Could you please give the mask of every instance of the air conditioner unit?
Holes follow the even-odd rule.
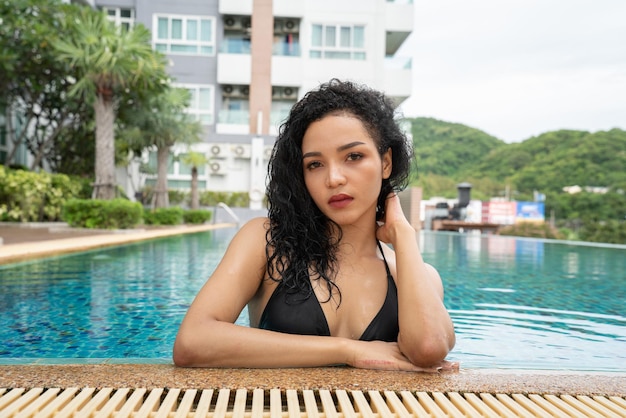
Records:
[[[250,18],[242,18],[241,20],[241,24],[244,29],[250,29],[252,24]]]
[[[210,157],[217,158],[225,158],[227,155],[228,151],[226,146],[222,144],[215,144],[210,147]]]
[[[226,173],[225,167],[225,163],[221,162],[214,161],[209,163],[209,171],[211,175],[225,175]]]
[[[225,29],[230,30],[239,30],[244,29],[241,19],[237,17],[233,16],[225,16],[224,19],[224,25]]]
[[[249,159],[251,154],[250,146],[246,145],[238,144],[239,145],[234,145],[231,147],[231,151],[235,158],[245,159]]]
[[[284,32],[289,33],[294,33],[299,31],[299,22],[296,20],[290,19],[285,21],[284,20],[283,28]]]
[[[249,95],[249,86],[241,86],[225,85],[222,90],[223,92],[223,97],[228,98],[247,98]]]
[[[283,98],[292,99],[296,99],[297,97],[297,89],[292,87],[287,87],[283,88]]]

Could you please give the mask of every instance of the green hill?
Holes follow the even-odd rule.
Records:
[[[455,184],[461,181],[471,181],[478,188],[477,192],[488,196],[496,188],[501,193],[506,187],[524,195],[531,195],[534,190],[542,192],[561,192],[563,187],[574,185],[626,190],[626,131],[619,129],[595,132],[563,130],[545,133],[518,143],[506,143],[477,129],[456,123],[451,123],[429,118],[415,118],[411,120],[418,171],[418,183],[433,183],[433,179],[438,179],[438,183],[452,185],[452,193],[456,193]],[[451,195],[449,190],[432,190],[440,195]]]
[[[615,129],[608,131],[590,132],[563,130],[545,133],[518,143],[508,144],[491,152],[466,170],[463,174],[472,177],[484,176],[491,178],[506,179],[520,191],[527,192],[538,190],[545,192],[560,192],[566,186],[578,185],[582,187],[588,186],[626,189],[626,131]]]
[[[482,131],[460,124],[446,122],[431,118],[411,118],[413,140],[417,161],[418,173],[431,174],[455,177],[461,172],[472,167],[491,151],[504,147],[506,144],[501,140],[487,134]]]
[[[417,163],[417,174],[413,184],[422,187],[424,198],[439,196],[453,198],[457,196],[457,183],[468,182],[472,184],[472,198],[485,201],[493,197],[507,196],[518,201],[533,200],[533,192],[538,191],[546,196],[545,203],[546,217],[554,217],[563,235],[570,239],[626,244],[626,131],[619,129],[594,132],[563,130],[548,132],[521,142],[508,144],[479,130],[460,124],[446,122],[430,118],[410,118]],[[575,194],[563,192],[563,187],[579,185],[583,191]],[[585,192],[587,187],[606,188],[606,193]]]

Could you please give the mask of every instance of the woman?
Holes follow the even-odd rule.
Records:
[[[393,105],[382,93],[352,83],[334,80],[309,93],[293,107],[287,121],[282,125],[270,162],[267,195],[269,207],[268,217],[251,220],[235,235],[218,267],[197,295],[181,325],[174,347],[173,359],[176,365],[198,367],[303,367],[345,364],[355,367],[394,370],[435,370],[457,366],[443,360],[455,344],[453,325],[443,303],[443,287],[437,271],[422,260],[413,229],[404,216],[395,191],[406,185],[412,157],[412,148],[394,120]],[[250,328],[233,324],[246,304],[249,312]]]

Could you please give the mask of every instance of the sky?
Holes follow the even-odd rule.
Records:
[[[570,129],[594,132],[616,128],[626,129],[626,0],[414,0],[415,13],[414,30],[397,54],[403,56],[412,56],[413,80],[413,94],[400,106],[405,117],[431,117],[449,122],[461,123],[481,130],[506,142],[518,142],[548,131]]]

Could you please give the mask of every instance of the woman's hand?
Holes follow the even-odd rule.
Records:
[[[436,373],[442,371],[458,371],[460,365],[456,362],[443,361],[431,367],[418,367],[413,364],[402,354],[397,343],[380,341],[355,341],[354,359],[348,365],[358,368],[383,370],[406,371]]]
[[[377,238],[381,241],[388,244],[394,244],[399,228],[410,228],[413,234],[415,231],[406,218],[403,212],[398,195],[395,193],[390,193],[385,200],[385,214],[384,219],[380,222],[376,233]]]

